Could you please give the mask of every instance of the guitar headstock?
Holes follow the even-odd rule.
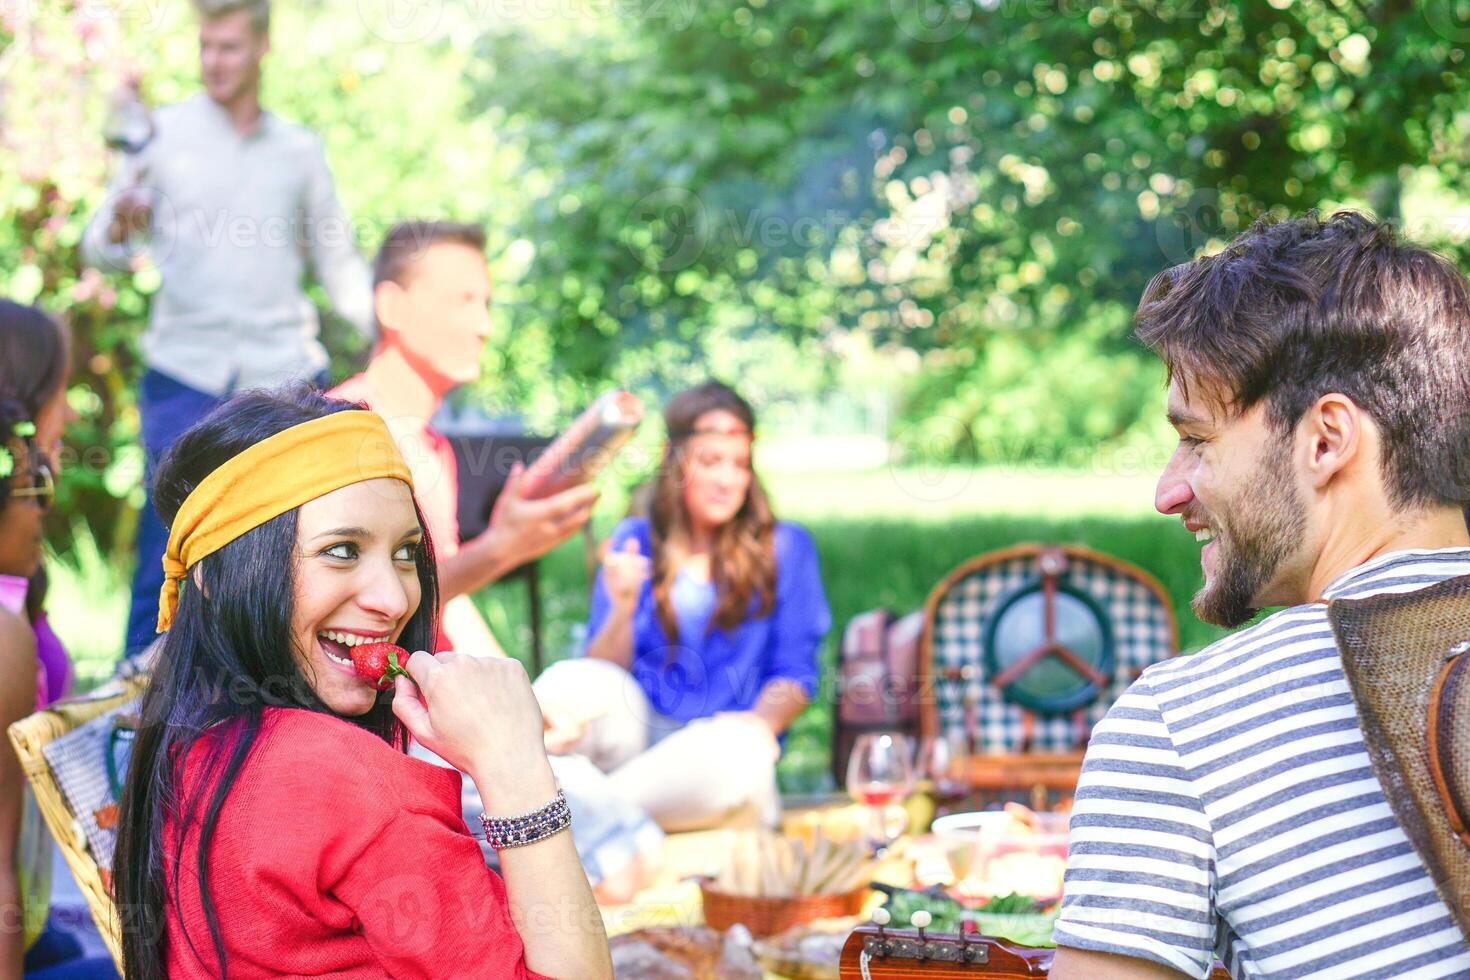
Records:
[[[890,929],[891,920],[887,910],[881,909],[874,912],[873,925],[860,927],[851,934],[844,946],[840,964],[840,976],[845,980],[896,980],[900,978],[972,978],[979,976],[1002,978],[1046,977],[1053,955],[1053,950],[1018,946],[974,934],[929,933],[927,929],[932,920],[928,912],[916,912],[908,929]]]
[[[970,933],[958,935],[926,932],[932,917],[925,911],[916,912],[908,929],[890,929],[890,914],[882,908],[874,912],[872,925],[859,927],[848,938],[842,950],[839,969],[841,980],[933,980],[937,978],[973,980],[976,976],[1012,980],[1047,977],[1054,957],[1054,949],[1020,946]],[[1217,960],[1210,980],[1230,980],[1230,975]]]

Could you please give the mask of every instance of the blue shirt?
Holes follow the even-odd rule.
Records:
[[[683,573],[677,577],[671,595],[681,635],[672,642],[658,621],[651,581],[644,584],[632,622],[633,646],[631,673],[658,712],[677,721],[689,721],[722,712],[751,710],[766,682],[780,678],[797,682],[810,700],[816,693],[818,673],[817,651],[831,624],[815,546],[807,531],[794,523],[778,522],[774,532],[776,575],[774,606],[768,615],[756,617],[760,597],[752,595],[750,616],[730,631],[711,624],[717,597],[714,585]],[[637,539],[642,555],[652,556],[649,521],[644,518],[631,518],[621,522],[612,535],[608,547],[621,551],[627,539]],[[587,634],[590,639],[600,632],[612,608],[600,570],[594,584]]]

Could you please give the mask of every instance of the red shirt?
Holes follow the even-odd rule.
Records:
[[[434,428],[417,420],[391,417],[385,415],[384,419],[408,464],[414,480],[414,494],[420,508],[435,554],[440,558],[455,554],[459,549],[457,460],[449,440]],[[327,392],[327,396],[365,405],[370,410],[377,411],[377,400],[365,374],[359,373]],[[453,649],[453,638],[440,636],[435,651]]]
[[[460,813],[460,773],[411,758],[371,733],[333,715],[300,709],[266,708],[260,732],[223,805],[209,851],[209,883],[232,977],[330,976],[336,978],[484,978],[488,980],[548,980],[524,966],[522,941],[509,916],[504,882],[486,864]],[[200,898],[197,868],[198,823],[190,826],[178,865],[171,858],[175,821],[167,821],[164,833],[168,903],[164,948],[169,978],[214,977],[219,972]],[[202,789],[201,812],[213,787],[199,785],[207,767],[206,743],[229,750],[228,732],[196,744],[181,772],[181,798]]]

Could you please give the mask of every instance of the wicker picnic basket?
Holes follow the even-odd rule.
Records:
[[[111,682],[86,697],[58,702],[11,725],[8,731],[43,818],[84,896],[97,927],[120,972],[122,968],[121,949],[121,928],[107,877],[98,866],[87,846],[87,841],[43,754],[45,745],[91,720],[138,697],[142,690],[142,678]]]
[[[1146,667],[1178,653],[1178,631],[1169,595],[1159,582],[1138,567],[1080,546],[1061,544],[1025,544],[976,556],[955,569],[933,590],[926,604],[918,670],[934,694],[920,700],[920,732],[924,736],[944,735],[967,748],[963,769],[972,805],[989,808],[1013,799],[1043,810],[1071,800],[1092,728]]]
[[[855,915],[860,912],[871,889],[866,884],[845,894],[820,894],[776,897],[739,895],[715,890],[702,880],[700,884],[706,925],[723,932],[737,923],[742,924],[757,938],[771,936],[796,926],[820,919]]]

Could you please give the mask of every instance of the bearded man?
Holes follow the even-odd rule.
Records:
[[[1470,572],[1470,542],[1463,512],[1470,495],[1470,288],[1453,265],[1358,213],[1256,224],[1220,253],[1159,274],[1146,291],[1137,314],[1137,335],[1169,368],[1167,413],[1180,441],[1157,486],[1156,507],[1202,541],[1203,586],[1192,606],[1204,621],[1239,628],[1266,607],[1286,607],[1198,653],[1149,667],[1095,729],[1076,796],[1053,979],[1207,976],[1217,956],[1235,977],[1352,978],[1470,978],[1470,950],[1375,778],[1324,601],[1411,590]]]

